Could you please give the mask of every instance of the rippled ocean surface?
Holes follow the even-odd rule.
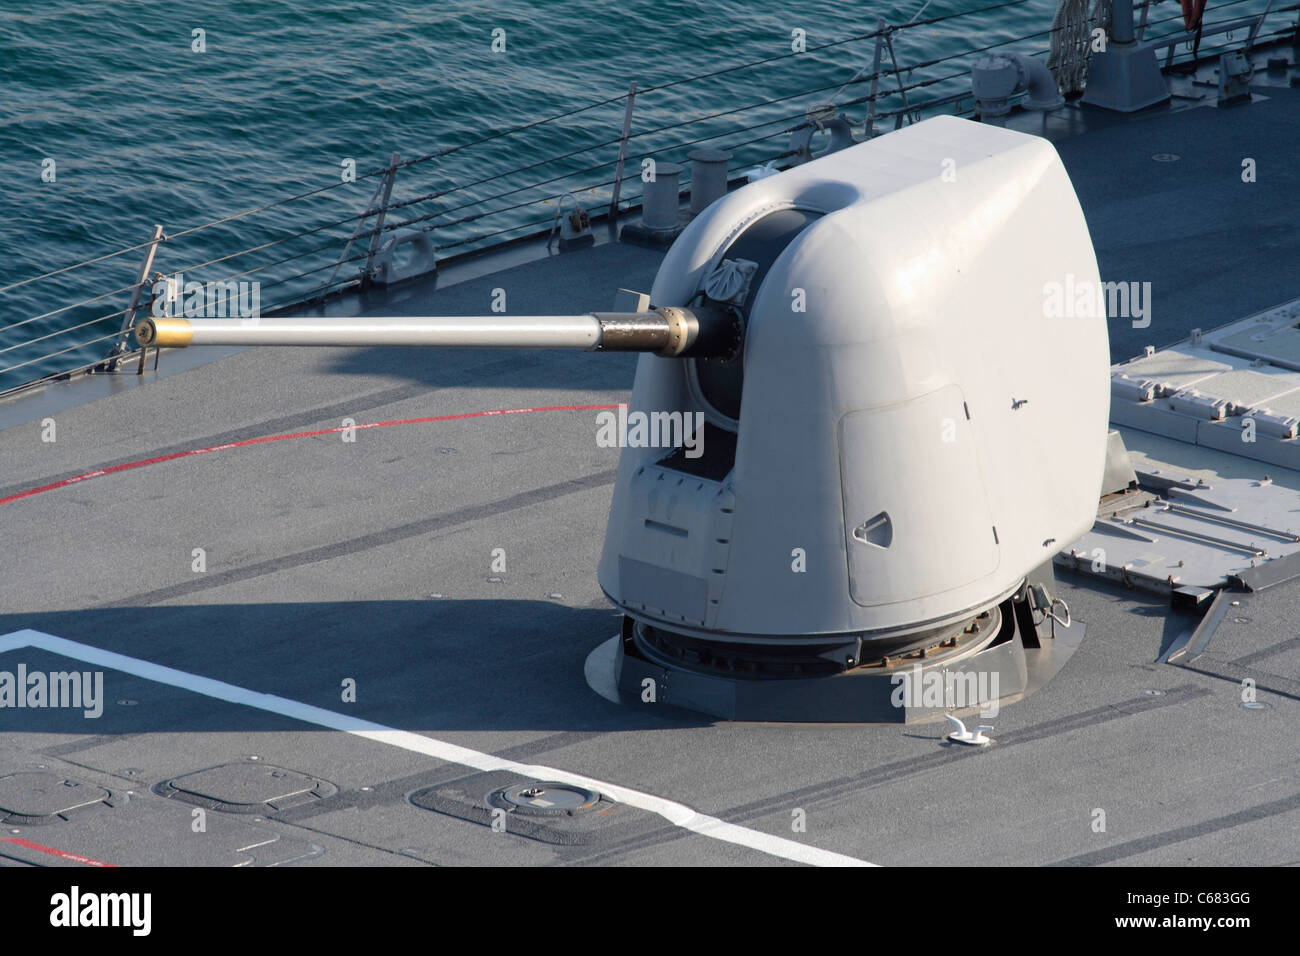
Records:
[[[791,51],[791,30],[804,29],[809,48],[869,32],[880,16],[897,25],[915,16],[922,1],[871,3],[792,0],[692,3],[681,0],[457,0],[418,2],[190,0],[181,9],[135,0],[0,2],[0,249],[0,347],[0,389],[103,356],[112,340],[143,253],[139,249],[32,283],[17,282],[147,241],[156,222],[173,238],[161,246],[153,270],[211,281],[288,258],[249,277],[263,280],[262,309],[325,282],[355,223],[348,222],[290,242],[284,237],[358,214],[370,197],[377,179],[362,179],[274,209],[182,235],[185,230],[288,196],[340,183],[346,159],[362,174],[385,165],[393,152],[415,157],[622,94],[633,79],[643,88]],[[440,215],[443,222],[537,198],[547,191],[516,192],[479,207],[468,205],[533,181],[613,160],[624,105],[611,104],[401,170],[393,193],[396,202],[461,186],[461,191],[403,208],[406,218]],[[870,65],[873,40],[848,43],[639,97],[633,132],[808,90],[836,87]],[[895,37],[897,59],[905,66],[1048,29],[1056,0],[1028,0],[989,13],[915,28]],[[795,114],[831,95],[825,90],[712,124],[688,126],[634,141],[630,157],[723,130]],[[555,207],[536,205],[434,231],[439,244],[494,239],[502,228],[547,221]],[[609,168],[577,177],[595,187],[579,196],[593,210],[607,204]],[[786,137],[771,137],[738,150],[741,158],[757,160],[785,149]],[[923,17],[987,7],[986,1],[932,0]],[[782,129],[780,123],[710,141],[727,146]],[[475,182],[539,162],[524,178]],[[910,79],[965,72],[943,62]],[[266,249],[196,269],[198,264],[264,244]],[[1032,53],[1049,42],[1041,36],[1010,48]],[[964,77],[913,94],[960,90]],[[504,31],[505,52],[493,52],[493,31]],[[590,145],[594,149],[558,162],[553,157]],[[204,52],[193,51],[195,30],[203,30]],[[328,266],[304,278],[291,276],[324,263]],[[860,84],[835,101],[866,93]]]

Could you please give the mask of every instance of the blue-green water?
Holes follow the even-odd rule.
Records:
[[[624,93],[631,79],[645,87],[791,51],[791,30],[803,29],[809,48],[869,32],[879,16],[896,25],[915,15],[922,1],[854,4],[824,0],[689,3],[682,0],[452,0],[446,3],[192,0],[178,8],[135,0],[0,2],[0,287],[143,242],[159,222],[173,239],[160,247],[154,270],[212,281],[325,244],[328,249],[249,276],[263,281],[263,310],[327,280],[330,270],[271,286],[275,280],[334,261],[354,222],[198,270],[193,265],[356,214],[370,198],[375,178],[338,186],[302,201],[185,235],[182,231],[289,195],[339,183],[347,159],[362,173],[381,167],[395,150],[411,158]],[[57,276],[0,291],[0,389],[102,357],[111,341],[75,346],[117,330],[126,301],[126,291],[14,328],[13,324],[133,283],[143,252],[138,250]],[[859,41],[639,97],[633,132],[848,80],[869,65],[874,41]],[[612,104],[402,170],[393,193],[398,201],[461,185],[617,137],[624,105]],[[895,54],[904,66],[1048,29],[1055,0],[1028,0],[987,14],[915,28],[895,36]],[[529,173],[402,209],[403,218],[442,212],[444,222],[485,207],[450,208],[534,181],[612,160],[617,147],[607,145]],[[821,92],[751,113],[634,140],[631,157],[721,130],[794,115],[829,95]],[[538,205],[436,231],[435,242],[446,244],[548,219],[555,207]],[[758,160],[785,149],[786,136],[737,149],[739,160]],[[933,0],[925,17],[985,6],[989,0]],[[967,60],[933,66],[912,79],[962,73]],[[782,129],[780,124],[711,141],[726,146]],[[575,185],[598,184],[610,178],[609,168],[575,176]],[[545,188],[498,199],[492,209],[540,197]],[[607,187],[579,194],[593,210],[607,202]],[[913,94],[921,97],[960,90],[960,78]],[[1034,53],[1049,42],[1041,36],[1010,48]],[[493,52],[493,30],[505,30],[505,52]],[[194,30],[204,30],[205,52],[193,51]],[[855,85],[838,100],[866,92]],[[670,148],[660,158],[684,159]]]

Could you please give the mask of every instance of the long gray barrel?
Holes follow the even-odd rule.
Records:
[[[739,342],[739,326],[731,314],[717,310],[663,307],[641,312],[546,316],[397,317],[213,319],[145,318],[134,327],[141,346],[178,347],[213,345],[252,346],[376,346],[568,348],[595,351],[625,351],[652,352],[666,356],[733,354]]]

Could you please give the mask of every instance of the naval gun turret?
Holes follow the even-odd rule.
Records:
[[[693,220],[666,253],[647,301],[637,311],[565,316],[368,318],[146,319],[136,329],[145,345],[509,346],[641,351],[627,415],[673,414],[702,423],[695,450],[630,445],[622,450],[597,580],[624,617],[623,631],[588,661],[589,679],[631,703],[671,704],[733,719],[850,721],[925,719],[971,707],[988,710],[1040,684],[1076,647],[1082,628],[1053,595],[1052,556],[1092,527],[1106,458],[1109,356],[1105,315],[1094,306],[1060,308],[1062,291],[1100,288],[1096,258],[1076,195],[1056,152],[1043,138],[941,116],[743,186],[712,204]]]

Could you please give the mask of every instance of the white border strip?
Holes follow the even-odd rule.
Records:
[[[783,859],[818,866],[875,866],[862,860],[723,821],[661,797],[546,766],[522,764],[426,736],[339,714],[330,710],[255,691],[28,629],[0,636],[0,654],[28,646],[186,690],[205,696],[285,716],[310,724],[347,733],[481,771],[507,771],[529,778],[569,783],[600,792],[612,800],[658,814],[676,826],[710,838],[742,846]]]

